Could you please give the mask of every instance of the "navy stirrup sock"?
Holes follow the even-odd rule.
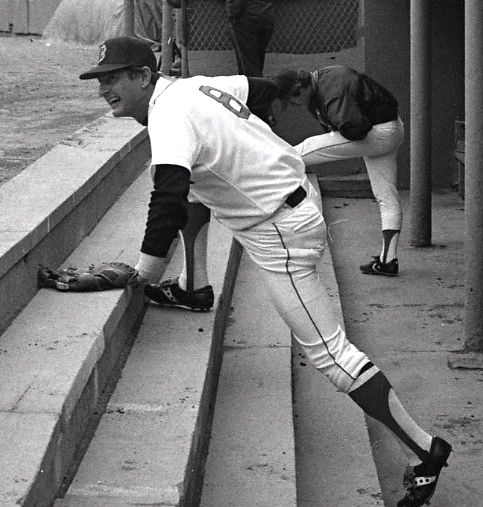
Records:
[[[408,447],[423,461],[427,460],[429,456],[428,452],[423,449],[412,440],[402,429],[398,423],[394,418],[389,407],[389,393],[392,387],[386,377],[380,370],[364,383],[352,391],[347,394],[359,405],[365,413],[382,423],[387,427]],[[361,369],[359,376],[374,365],[369,363]]]
[[[382,230],[383,240],[383,251],[380,257],[380,261],[384,264],[392,260],[396,257],[397,243],[400,232],[399,230],[388,229]]]
[[[205,224],[210,222],[210,210],[201,203],[188,203],[188,221],[186,227],[181,232],[183,237],[185,252],[185,261],[187,285],[186,290],[189,291],[193,291],[194,265],[195,261],[194,256],[194,245],[199,232]]]

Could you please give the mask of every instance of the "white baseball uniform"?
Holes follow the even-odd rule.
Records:
[[[402,226],[402,209],[397,184],[397,153],[404,139],[404,125],[399,117],[399,119],[379,124],[373,125],[363,140],[349,140],[336,131],[307,138],[299,144],[295,148],[302,158],[306,166],[341,160],[363,157],[366,166],[374,196],[380,209],[382,229],[400,230]]]
[[[231,229],[237,239],[262,271],[271,300],[302,346],[314,366],[326,374],[339,390],[347,392],[363,366],[369,362],[367,356],[350,343],[331,310],[330,301],[314,267],[323,254],[326,241],[325,223],[316,201],[316,191],[306,178],[304,164],[294,148],[272,132],[270,128],[247,109],[248,82],[245,76],[213,77],[197,76],[177,81],[160,78],[150,103],[148,126],[151,143],[153,167],[168,164],[186,167],[191,173],[192,193],[204,204],[212,210],[214,217]],[[294,207],[286,204],[286,199],[302,186],[308,195]]]

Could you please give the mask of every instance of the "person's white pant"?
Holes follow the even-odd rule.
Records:
[[[261,270],[269,296],[279,313],[303,348],[308,358],[315,367],[325,374],[340,391],[347,392],[361,369],[369,360],[366,355],[349,342],[332,309],[332,304],[324,286],[316,270],[316,265],[322,256],[326,245],[326,229],[323,217],[318,207],[316,190],[307,182],[308,195],[295,209],[285,205],[269,219],[247,230],[234,232],[234,236]]]
[[[365,162],[373,193],[380,209],[382,229],[401,230],[402,222],[402,209],[397,188],[397,152],[404,139],[404,124],[399,120],[374,125],[363,140],[353,141],[346,139],[338,132],[332,132],[308,138],[295,147],[307,166],[347,159],[362,157]]]

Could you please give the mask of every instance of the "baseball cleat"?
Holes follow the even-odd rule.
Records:
[[[179,307],[194,310],[206,311],[213,307],[214,301],[214,293],[211,285],[209,285],[193,291],[186,291],[180,288],[177,278],[165,280],[159,284],[146,284],[144,290],[145,295],[153,301],[163,306]]]
[[[433,496],[441,470],[444,466],[448,466],[447,461],[452,449],[451,445],[444,440],[438,437],[434,437],[432,442],[428,460],[419,465],[412,467],[407,467],[404,476],[403,483],[407,490],[405,497],[397,503],[397,507],[418,507],[425,504],[429,505],[431,497]]]
[[[394,277],[398,276],[398,259],[396,258],[387,263],[380,262],[380,256],[374,256],[372,261],[366,264],[360,266],[360,270],[365,274],[380,275]]]

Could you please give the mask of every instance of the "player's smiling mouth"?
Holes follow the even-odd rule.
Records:
[[[116,105],[115,104],[120,102],[120,97],[116,96],[109,96],[111,97],[106,97],[106,100],[110,106]]]

